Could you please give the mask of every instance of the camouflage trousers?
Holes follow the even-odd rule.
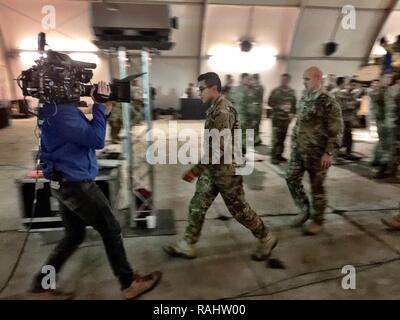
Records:
[[[185,232],[184,239],[189,243],[194,244],[199,240],[206,213],[216,197],[220,194],[232,216],[240,223],[251,231],[256,238],[260,239],[265,237],[269,231],[259,216],[251,208],[246,201],[243,186],[243,177],[234,175],[224,175],[219,176],[209,170],[205,170],[199,177],[196,186],[196,190],[189,206],[189,210],[188,225]]]
[[[400,138],[399,136],[400,128],[395,128],[391,129],[385,128],[384,133],[383,152],[381,160],[381,164],[386,165],[390,171],[396,172],[400,162]]]
[[[250,128],[254,130],[254,144],[257,145],[261,143],[262,141],[260,135],[260,126],[262,118],[262,109],[258,106],[256,110],[256,113],[251,114],[250,117],[249,124],[249,128]]]
[[[119,133],[122,127],[123,123],[122,118],[111,118],[109,119],[110,131],[110,135],[113,142],[119,141]]]
[[[321,154],[319,153],[316,155],[312,156],[300,154],[301,153],[292,150],[291,158],[287,169],[286,180],[289,190],[296,205],[298,207],[302,214],[311,214],[311,208],[309,199],[306,194],[302,180],[305,172],[307,171],[310,179],[313,213],[313,220],[320,223],[323,222],[327,202],[324,187],[323,185],[327,174],[328,169],[321,169],[320,162]]]
[[[381,121],[377,121],[376,123],[378,138],[379,139],[375,147],[374,154],[374,162],[376,162],[381,163],[384,150],[383,144],[384,146],[384,125]]]
[[[281,157],[284,150],[284,144],[286,137],[288,128],[290,121],[282,121],[278,122],[273,120],[272,125],[272,144],[271,155],[271,159],[275,159],[277,160]]]

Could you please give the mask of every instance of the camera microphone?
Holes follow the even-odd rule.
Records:
[[[46,34],[44,32],[40,32],[38,35],[38,50],[40,53],[44,53],[45,49],[46,41]]]

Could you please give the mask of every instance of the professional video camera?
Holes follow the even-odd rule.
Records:
[[[31,96],[38,99],[42,103],[53,103],[78,102],[82,96],[91,96],[91,91],[95,86],[94,95],[96,101],[101,102],[111,100],[121,102],[130,102],[130,81],[140,75],[131,76],[121,80],[114,79],[111,85],[111,93],[110,97],[104,97],[97,94],[97,85],[90,84],[93,74],[92,69],[96,69],[96,64],[77,61],[72,60],[68,55],[58,52],[50,50],[45,51],[46,42],[44,33],[39,33],[38,38],[38,50],[42,56],[36,61],[36,65],[28,69],[23,71],[17,79],[17,82],[22,91],[24,96]]]

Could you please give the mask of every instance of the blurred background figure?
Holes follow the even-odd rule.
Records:
[[[326,84],[325,85],[325,90],[327,90],[329,92],[335,88],[336,86],[336,75],[334,74],[328,74],[327,78],[325,80]]]
[[[357,101],[352,94],[351,91],[352,88],[348,85],[346,86],[344,77],[338,77],[336,80],[337,87],[331,91],[340,106],[342,114],[344,127],[342,143],[341,147],[345,147],[345,152],[341,153],[339,149],[338,157],[339,156],[343,157],[348,160],[358,160],[361,158],[352,154],[353,143],[352,132],[353,125],[356,120],[357,110]]]
[[[370,98],[371,114],[373,122],[375,125],[378,137],[378,141],[374,151],[373,160],[371,164],[373,166],[379,166],[383,154],[384,124],[385,113],[384,106],[384,97],[387,87],[378,79],[371,81],[370,90],[368,94]]]
[[[384,109],[385,113],[384,120],[384,125],[383,154],[379,166],[379,170],[374,178],[381,179],[387,178],[387,182],[394,183],[400,183],[400,180],[397,176],[397,172],[400,159],[400,80],[399,74],[393,75],[385,75],[385,82],[391,84],[385,92],[384,99]]]
[[[234,80],[232,75],[231,74],[227,74],[225,79],[225,83],[223,87],[222,88],[222,94],[225,94],[223,95],[228,96],[230,91],[234,84]]]
[[[295,92],[289,85],[290,79],[290,75],[286,73],[281,75],[281,82],[280,86],[272,90],[268,100],[268,104],[272,109],[272,135],[271,164],[277,164],[288,161],[282,155],[284,151],[284,144],[286,137],[288,128],[291,121],[296,113],[296,97]]]
[[[188,99],[192,99],[197,98],[196,90],[194,86],[194,83],[189,83],[188,86],[185,91],[186,96]]]
[[[143,99],[143,90],[139,83],[139,79],[136,79],[132,81],[131,88],[131,125],[136,125],[140,124],[143,119],[144,106]]]
[[[113,144],[117,144],[121,142],[120,141],[119,133],[123,125],[122,111],[122,107],[121,103],[115,102],[111,102],[113,106],[112,111],[108,119],[108,120],[110,127],[110,132],[111,140]]]
[[[264,88],[261,83],[259,78],[259,74],[254,74],[251,79],[251,87],[254,93],[252,106],[250,109],[250,115],[252,127],[254,130],[254,146],[261,145],[262,141],[260,137],[260,130],[259,130],[261,122],[263,111],[263,104]]]

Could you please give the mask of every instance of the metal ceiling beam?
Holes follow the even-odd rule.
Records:
[[[203,48],[205,40],[205,27],[204,27],[206,23],[208,4],[208,0],[203,0],[202,14],[201,17],[201,24],[199,32],[199,40],[198,55],[197,74],[201,74],[202,57],[203,53]]]

